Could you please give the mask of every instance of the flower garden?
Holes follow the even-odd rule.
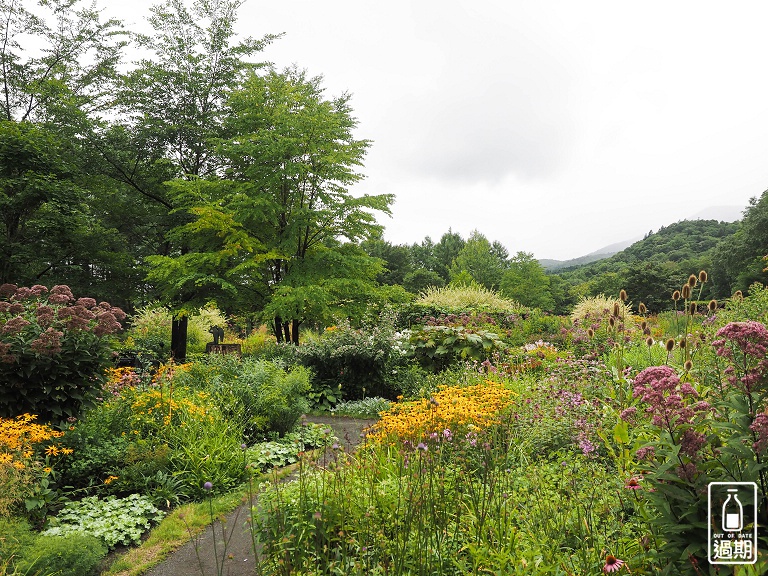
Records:
[[[128,574],[119,570],[120,554],[139,545],[181,510],[208,509],[215,498],[249,493],[253,503],[247,525],[260,558],[253,574],[394,574],[398,575],[505,574],[765,574],[768,570],[768,358],[768,289],[758,284],[724,302],[700,302],[695,295],[707,278],[703,271],[670,296],[672,311],[651,315],[629,295],[581,300],[569,317],[551,316],[481,290],[445,288],[381,313],[366,323],[315,327],[300,346],[276,342],[261,329],[244,334],[219,311],[209,307],[190,319],[190,354],[183,364],[162,357],[163,343],[170,337],[170,312],[151,306],[129,316],[107,303],[73,295],[67,286],[0,287],[0,538],[0,574]],[[711,566],[708,557],[707,486],[713,482],[756,482],[758,544],[748,564]],[[301,418],[310,411],[373,417],[378,419],[354,451]],[[211,325],[226,325],[226,340],[240,343],[244,355],[205,355],[202,348]],[[285,482],[268,470],[292,464],[295,479]],[[137,362],[131,367],[116,367],[114,360],[130,351]]]

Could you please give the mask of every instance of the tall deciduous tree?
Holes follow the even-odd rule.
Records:
[[[195,0],[190,8],[181,0],[167,0],[153,7],[149,21],[154,29],[154,35],[136,35],[138,44],[152,56],[141,60],[133,71],[126,75],[119,100],[127,122],[119,129],[105,134],[102,149],[111,176],[125,183],[149,201],[156,202],[172,212],[172,217],[163,222],[164,227],[179,226],[186,220],[184,211],[172,211],[177,207],[157,174],[191,180],[220,174],[221,158],[214,153],[212,142],[225,136],[224,119],[229,113],[227,103],[231,93],[241,87],[243,79],[261,65],[251,60],[274,37],[235,39],[234,26],[241,0]],[[171,348],[176,357],[184,357],[186,350],[186,316],[182,314],[174,319]],[[181,310],[200,295],[193,284],[187,284],[172,294],[164,290],[172,307]],[[184,254],[191,250],[180,235],[171,235],[162,253],[169,256]],[[107,145],[111,139],[127,141],[134,155],[124,155],[125,146],[115,149]]]
[[[72,113],[88,115],[111,107],[114,93],[115,68],[120,60],[125,41],[120,23],[113,19],[103,21],[94,6],[77,0],[0,0],[0,112],[4,120],[56,123],[61,127],[76,125],[72,121]]]
[[[392,195],[353,196],[348,188],[363,177],[357,170],[370,142],[353,138],[356,124],[346,95],[331,99],[324,98],[320,78],[307,78],[303,72],[291,70],[281,73],[271,72],[262,77],[253,75],[231,99],[232,113],[224,128],[233,136],[220,142],[219,151],[227,179],[219,181],[176,181],[174,201],[193,219],[176,230],[190,241],[187,254],[154,257],[151,278],[166,286],[175,281],[175,290],[205,290],[223,295],[250,294],[267,304],[277,339],[298,342],[299,326],[305,320],[318,318],[319,310],[331,309],[361,292],[360,280],[370,283],[380,269],[378,261],[339,243],[339,239],[358,241],[381,231],[373,211],[389,212]]]
[[[468,273],[476,282],[488,289],[497,290],[504,272],[507,266],[507,262],[503,257],[507,251],[497,241],[492,245],[483,234],[476,230],[471,233],[465,245],[456,256],[450,269],[451,280],[454,281],[464,272]]]
[[[550,279],[539,262],[535,259],[531,253],[519,252],[509,261],[509,267],[503,274],[500,284],[502,294],[517,301],[526,306],[539,308],[550,312],[554,309],[555,303],[550,290]]]

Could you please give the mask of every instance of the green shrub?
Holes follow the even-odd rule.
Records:
[[[412,349],[411,354],[425,367],[437,371],[444,369],[451,364],[461,360],[482,362],[489,358],[496,352],[502,351],[504,347],[502,342],[497,334],[489,331],[468,329],[461,326],[425,326],[419,330],[414,330],[411,335],[410,342]]]
[[[244,427],[245,441],[252,441],[270,432],[284,434],[293,428],[301,415],[308,410],[306,395],[310,387],[310,375],[306,367],[296,366],[289,370],[284,369],[281,364],[247,357],[242,359],[232,355],[212,355],[203,362],[191,365],[177,376],[176,384],[208,392],[226,420],[240,423]]]
[[[78,415],[82,408],[93,401],[102,384],[104,369],[108,362],[110,349],[106,337],[122,328],[119,322],[125,318],[123,311],[104,302],[98,304],[91,297],[75,300],[68,286],[54,286],[51,290],[39,285],[28,288],[5,284],[0,287],[0,416],[12,417],[26,412],[38,415],[41,421],[58,422]]]
[[[97,570],[101,562],[107,553],[107,548],[99,538],[81,533],[73,533],[65,536],[42,535],[35,539],[34,546],[24,549],[21,558],[16,565],[16,573],[23,574],[48,574],[58,576],[88,576],[97,574]]]
[[[407,358],[396,348],[396,337],[393,320],[384,318],[377,325],[356,329],[352,328],[348,323],[331,327],[316,341],[300,346],[296,352],[301,363],[311,369],[314,375],[313,382],[313,391],[317,392],[329,389],[337,389],[341,384],[341,394],[344,399],[357,400],[370,396],[379,396],[393,400],[401,391],[400,373],[407,364]]]
[[[359,418],[378,418],[380,413],[387,410],[391,406],[392,402],[386,399],[378,397],[370,397],[362,400],[344,402],[338,403],[332,411],[337,414]]]

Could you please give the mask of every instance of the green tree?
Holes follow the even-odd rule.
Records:
[[[716,296],[722,298],[727,297],[737,290],[741,290],[745,293],[751,284],[755,282],[768,283],[768,274],[764,271],[765,265],[763,258],[768,252],[768,189],[758,198],[752,198],[743,218],[734,234],[723,241],[718,247],[713,256],[713,278],[716,288]]]
[[[437,261],[437,268],[434,270],[439,273],[447,283],[451,278],[450,273],[450,269],[455,259],[466,243],[459,233],[455,233],[450,228],[449,231],[443,234],[438,242],[434,247],[434,255]]]
[[[531,253],[519,252],[509,261],[509,267],[503,274],[500,284],[500,290],[503,295],[516,301],[526,306],[538,308],[548,311],[552,311],[556,305],[550,290],[550,277],[545,273],[544,269]]]
[[[454,259],[450,269],[451,280],[454,281],[464,270],[479,284],[490,290],[498,289],[507,264],[506,260],[502,258],[506,251],[498,242],[493,245],[479,231],[475,230],[471,234],[469,238]]]
[[[320,78],[307,78],[302,71],[289,70],[282,74],[271,72],[262,77],[254,75],[231,98],[232,113],[224,127],[233,137],[220,141],[218,149],[227,180],[175,180],[172,185],[174,203],[183,208],[190,220],[176,228],[171,237],[187,238],[187,252],[153,257],[150,279],[174,292],[196,293],[211,298],[228,298],[241,309],[262,303],[274,316],[271,320],[277,339],[298,343],[300,325],[307,320],[324,320],[330,310],[346,301],[353,308],[352,293],[366,294],[359,282],[369,285],[381,269],[379,261],[338,242],[342,237],[352,243],[381,233],[372,210],[388,213],[392,196],[353,196],[347,188],[363,177],[357,170],[370,142],[353,138],[355,123],[347,95],[329,100],[324,98]]]
[[[60,127],[74,127],[73,113],[84,115],[95,114],[108,108],[113,97],[116,76],[115,69],[120,60],[125,41],[121,24],[114,19],[103,21],[93,5],[81,7],[84,3],[79,0],[40,0],[36,1],[0,0],[0,33],[3,39],[0,43],[0,110],[4,120],[56,124]]]
[[[171,195],[163,182],[172,178],[192,180],[200,177],[217,176],[224,160],[214,152],[214,141],[225,137],[224,119],[229,115],[228,100],[233,91],[241,88],[244,77],[262,65],[251,60],[275,36],[267,36],[259,40],[248,38],[237,41],[233,30],[241,0],[196,1],[189,10],[183,0],[166,0],[151,8],[150,22],[155,32],[150,35],[134,35],[138,45],[151,54],[126,75],[118,99],[122,116],[121,124],[103,132],[98,145],[105,162],[105,172],[150,202],[159,203],[166,211],[166,216],[157,222],[164,232],[188,222],[187,204],[175,205],[178,189]],[[185,357],[187,316],[182,312],[206,293],[191,282],[175,283],[176,291],[170,291],[168,285],[158,287],[178,313],[174,319],[171,348],[177,358]],[[172,234],[166,237],[167,244],[158,246],[161,255],[176,257],[190,251],[183,236]],[[156,282],[163,277],[162,271],[149,275]],[[122,143],[117,147],[109,145],[115,141]]]

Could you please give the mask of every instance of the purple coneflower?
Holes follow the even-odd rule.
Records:
[[[603,570],[604,573],[608,573],[615,572],[619,571],[625,562],[619,559],[614,556],[610,554],[606,556],[605,563]]]

